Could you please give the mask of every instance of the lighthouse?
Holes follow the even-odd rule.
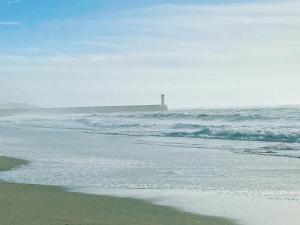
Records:
[[[164,107],[165,105],[165,95],[163,93],[161,96],[161,106]]]

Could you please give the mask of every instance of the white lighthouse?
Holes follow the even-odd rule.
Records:
[[[164,107],[165,105],[165,95],[163,93],[161,96],[161,106]]]

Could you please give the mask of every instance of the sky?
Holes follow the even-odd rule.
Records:
[[[173,1],[151,0],[51,0],[46,1],[32,0],[0,0],[0,102],[22,102],[43,106],[80,106],[105,105],[150,104],[159,103],[161,93],[165,93],[167,102],[170,108],[195,107],[219,107],[299,104],[300,96],[300,2],[293,0],[209,0],[177,0]]]

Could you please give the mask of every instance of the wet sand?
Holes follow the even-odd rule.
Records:
[[[138,200],[130,198],[121,198],[106,196],[100,196],[65,192],[62,188],[51,186],[16,184],[0,182],[0,220],[1,224],[26,225],[80,225],[136,225],[191,225],[195,224],[208,225],[233,225],[233,222],[223,218],[200,216],[195,214],[187,213],[168,207],[154,205],[142,200]],[[13,169],[27,162],[21,160],[4,157],[0,157],[0,171]]]

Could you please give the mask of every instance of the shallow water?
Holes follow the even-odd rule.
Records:
[[[172,205],[190,211],[204,214],[224,216],[237,219],[248,225],[291,225],[300,224],[300,217],[297,213],[300,209],[300,162],[299,155],[300,120],[299,109],[234,109],[229,110],[214,110],[180,111],[164,113],[110,114],[51,116],[13,116],[0,118],[0,154],[31,160],[31,164],[14,171],[1,173],[0,178],[8,181],[40,184],[61,185],[76,191],[103,194],[110,194],[145,198],[160,204]]]

